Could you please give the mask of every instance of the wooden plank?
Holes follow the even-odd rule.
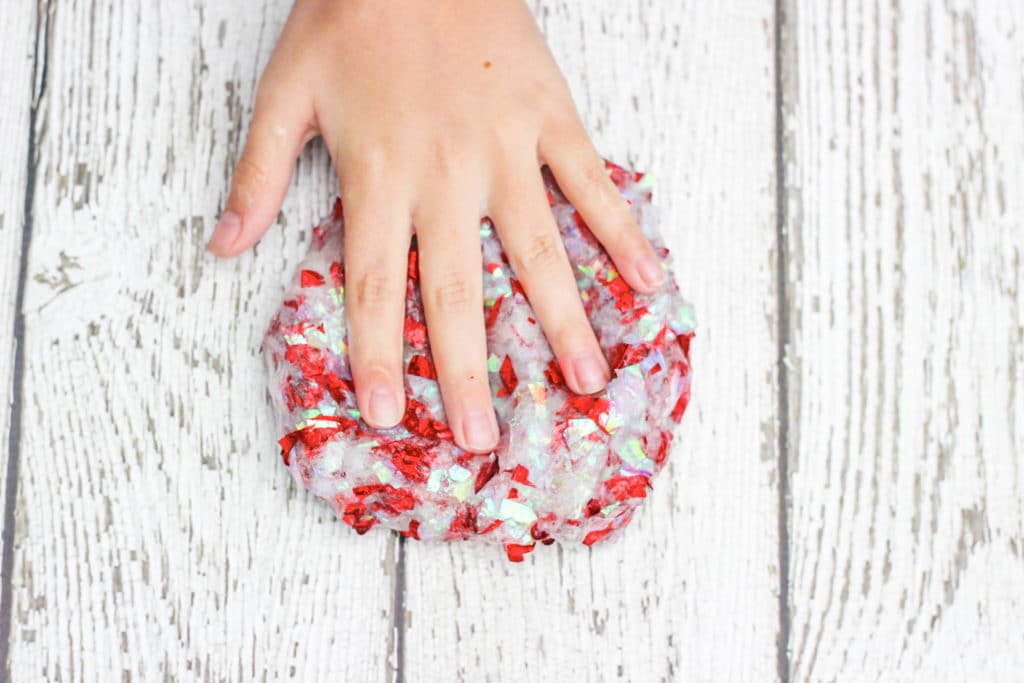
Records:
[[[699,322],[695,353],[695,395],[668,467],[656,481],[653,495],[620,542],[595,549],[543,547],[520,565],[508,565],[501,550],[471,545],[437,546],[407,542],[406,669],[439,681],[578,680],[775,680],[778,625],[776,395],[773,387],[776,369],[774,167],[773,28],[771,3],[727,2],[572,2],[552,0],[538,3],[535,8],[601,151],[613,159],[655,172],[655,198],[663,211],[663,226],[678,261],[682,289],[695,303]]]
[[[786,3],[787,191],[791,311],[792,557],[792,680],[891,681],[1020,680],[1024,657],[1019,615],[1024,604],[1024,489],[1020,457],[1024,450],[1024,195],[1020,194],[1024,170],[1024,7],[1018,2],[923,2],[849,3],[791,0]]]
[[[286,210],[257,250],[235,262],[219,262],[204,252],[251,109],[255,81],[284,21],[289,4],[277,0],[179,3],[65,0],[54,8],[27,297],[26,393],[15,562],[11,664],[12,680],[274,680],[364,680],[370,670],[386,677],[393,640],[391,612],[396,542],[388,533],[358,538],[321,503],[297,488],[280,463],[268,406],[259,343],[287,280],[306,249],[314,220],[330,208],[336,187],[322,146],[302,158]]]
[[[33,97],[33,49],[36,32],[36,9],[31,2],[0,4],[0,24],[10,33],[0,44],[0,137],[5,141],[4,161],[0,166],[0,385],[2,393],[0,400],[0,510],[4,510],[7,502],[7,479],[13,386],[16,305],[22,246],[30,114]],[[10,531],[4,528],[0,536],[0,556]]]

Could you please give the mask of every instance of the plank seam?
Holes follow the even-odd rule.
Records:
[[[785,166],[783,25],[785,21],[783,0],[775,0],[774,19],[774,82],[776,215],[777,350],[778,430],[777,439],[778,461],[778,497],[777,501],[778,535],[778,611],[777,676],[782,683],[791,681],[791,665],[789,653],[791,622],[789,587],[790,563],[789,516],[789,421],[788,370],[786,364],[786,355],[789,339],[788,293],[786,283],[788,248],[786,232]]]
[[[406,540],[405,536],[399,536],[396,566],[396,573],[393,608],[393,629],[395,636],[395,654],[394,683],[404,683],[405,635],[405,622],[404,618],[405,604],[405,586],[406,582],[405,569],[405,552]]]
[[[25,328],[23,307],[33,220],[33,208],[37,169],[36,149],[37,143],[36,132],[40,105],[46,90],[49,43],[50,6],[46,0],[41,0],[37,5],[36,30],[33,53],[31,86],[33,90],[28,125],[28,140],[26,156],[26,179],[20,260],[14,306],[13,333],[14,346],[8,455],[5,483],[5,497],[3,532],[3,552],[0,568],[3,579],[0,591],[0,662],[3,681],[10,681],[10,643],[12,627],[14,536],[15,512],[17,498],[20,446],[21,407],[24,379],[24,350]]]

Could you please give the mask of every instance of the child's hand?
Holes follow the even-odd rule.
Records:
[[[219,256],[234,256],[254,245],[279,213],[300,148],[318,133],[324,137],[339,176],[345,216],[346,303],[350,358],[359,407],[367,423],[379,427],[395,426],[405,412],[402,355],[407,254],[413,229],[418,236],[421,283],[428,331],[448,420],[458,446],[477,453],[493,450],[499,436],[488,384],[479,227],[481,216],[490,216],[572,390],[589,394],[605,387],[610,370],[587,320],[542,182],[541,165],[548,164],[569,200],[574,203],[629,284],[646,292],[663,279],[662,267],[610,179],[579,118],[565,82],[525,4],[517,0],[297,0],[259,85],[251,129],[235,173],[226,208],[208,247]]]

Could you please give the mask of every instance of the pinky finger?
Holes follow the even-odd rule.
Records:
[[[608,252],[620,273],[633,288],[643,292],[654,291],[664,280],[665,276],[662,264],[634,218],[627,204],[607,172],[604,161],[594,148],[582,125],[573,125],[572,133],[555,135],[541,140],[540,147],[541,160],[548,165],[562,191],[579,212],[591,230]]]

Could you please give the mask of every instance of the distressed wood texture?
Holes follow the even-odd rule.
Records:
[[[281,465],[265,399],[265,372],[258,351],[262,333],[310,237],[309,225],[329,208],[336,186],[322,146],[302,157],[285,212],[257,250],[234,262],[218,262],[204,250],[248,121],[255,82],[283,23],[289,4],[278,0],[218,2],[141,2],[62,0],[54,5],[49,40],[48,79],[39,126],[39,171],[26,300],[27,350],[14,566],[10,675],[13,681],[58,680],[364,680],[368,671],[388,672],[393,641],[391,617],[396,541],[384,533],[359,539],[334,519],[328,508],[298,489]]]
[[[0,388],[0,511],[6,503],[6,479],[13,382],[15,304],[20,265],[24,218],[29,123],[33,94],[32,72],[34,38],[36,34],[36,9],[31,2],[0,3],[0,25],[11,34],[0,43],[0,139],[5,140],[3,161],[0,165]],[[0,537],[0,554],[3,550],[5,534]]]
[[[791,338],[792,658],[793,681],[1020,681],[1024,673],[1024,643],[1020,616],[1024,607],[1024,493],[1021,458],[1024,453],[1024,116],[1024,5],[1014,0],[863,3],[789,0],[786,13],[787,224]]]
[[[655,172],[655,198],[663,211],[663,227],[676,257],[682,289],[696,303],[695,394],[668,468],[655,480],[653,495],[620,541],[591,549],[542,547],[520,565],[509,565],[500,549],[407,543],[406,668],[411,680],[462,681],[560,680],[699,681],[773,681],[776,671],[777,600],[775,335],[773,30],[771,2],[537,2],[537,13],[601,152],[613,159]]]

